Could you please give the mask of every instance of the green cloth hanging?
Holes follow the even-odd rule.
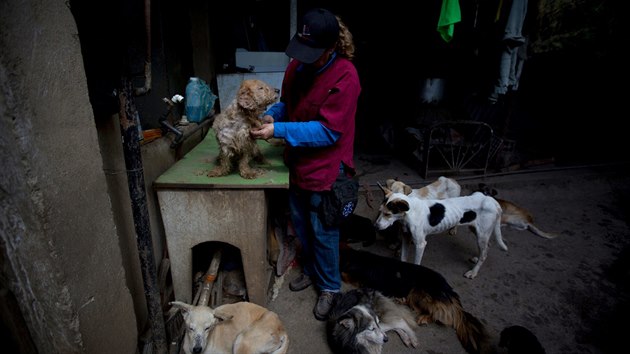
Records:
[[[459,4],[459,0],[443,0],[440,15],[438,22],[437,29],[441,36],[446,42],[450,42],[453,37],[455,24],[461,21],[461,13]]]

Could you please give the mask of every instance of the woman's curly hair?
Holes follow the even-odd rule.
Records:
[[[338,15],[336,17],[338,21],[340,30],[339,33],[339,37],[336,44],[336,49],[339,55],[348,59],[348,60],[352,60],[354,57],[355,48],[352,34],[349,30],[347,26],[341,19]]]

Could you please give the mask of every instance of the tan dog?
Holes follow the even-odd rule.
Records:
[[[235,98],[226,109],[215,117],[212,128],[215,132],[219,148],[219,153],[217,159],[217,164],[206,176],[211,177],[217,177],[229,174],[233,169],[234,164],[238,165],[239,174],[245,179],[253,179],[263,174],[266,170],[251,167],[249,163],[253,160],[259,163],[264,163],[264,158],[255,140],[250,135],[250,130],[261,125],[260,117],[267,107],[279,98],[279,90],[273,88],[261,80],[249,79],[242,82]]]
[[[178,301],[174,301],[169,303],[182,310],[185,324],[185,331],[183,345],[183,349],[186,354],[259,354],[263,353],[276,354],[283,354],[287,353],[289,342],[288,336],[280,319],[277,314],[263,307],[250,302],[239,302],[231,304],[225,304],[213,309],[207,306],[195,306]]]
[[[394,193],[402,193],[408,195],[412,195],[418,198],[425,199],[443,199],[455,197],[459,197],[461,193],[461,186],[453,179],[441,176],[438,179],[430,184],[418,189],[413,189],[401,181],[390,179],[386,180],[387,188]]]
[[[495,198],[499,203],[503,211],[501,222],[502,226],[506,226],[518,230],[527,230],[540,237],[548,239],[556,238],[559,235],[543,231],[536,227],[533,222],[533,215],[527,210],[509,201],[501,199],[495,197],[498,193],[495,189],[491,188],[483,183],[479,183],[479,191],[487,195]]]

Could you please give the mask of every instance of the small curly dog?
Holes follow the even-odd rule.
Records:
[[[237,163],[240,176],[247,179],[253,179],[263,174],[266,170],[250,167],[251,159],[259,163],[264,163],[265,159],[257,144],[256,140],[250,137],[250,130],[261,125],[260,116],[270,104],[275,102],[279,96],[279,90],[273,88],[263,81],[255,79],[249,79],[242,82],[235,98],[226,109],[216,116],[212,127],[215,132],[219,148],[219,152],[215,167],[207,173],[207,177],[214,177],[225,176],[231,172]]]

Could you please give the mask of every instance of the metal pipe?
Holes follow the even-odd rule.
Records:
[[[155,264],[148,210],[138,128],[138,113],[133,100],[133,91],[132,84],[128,79],[123,79],[119,97],[120,106],[119,111],[119,117],[128,184],[135,228],[137,245],[140,261],[151,329],[153,347],[158,354],[166,354],[167,350],[164,320],[159,290],[157,284],[157,269]]]
[[[297,9],[297,0],[291,0],[290,3],[289,18],[290,18],[289,39],[290,41],[294,35],[297,31],[298,12]]]
[[[183,132],[179,130],[166,120],[163,120],[159,122],[161,126],[164,131],[169,131],[175,134],[175,138],[172,143],[171,142],[170,148],[174,148],[182,142],[184,137]]]
[[[145,29],[146,45],[145,60],[144,71],[145,83],[144,87],[135,88],[134,93],[137,96],[143,95],[150,91],[152,86],[151,57],[152,53],[151,46],[151,0],[144,0],[144,9]]]

